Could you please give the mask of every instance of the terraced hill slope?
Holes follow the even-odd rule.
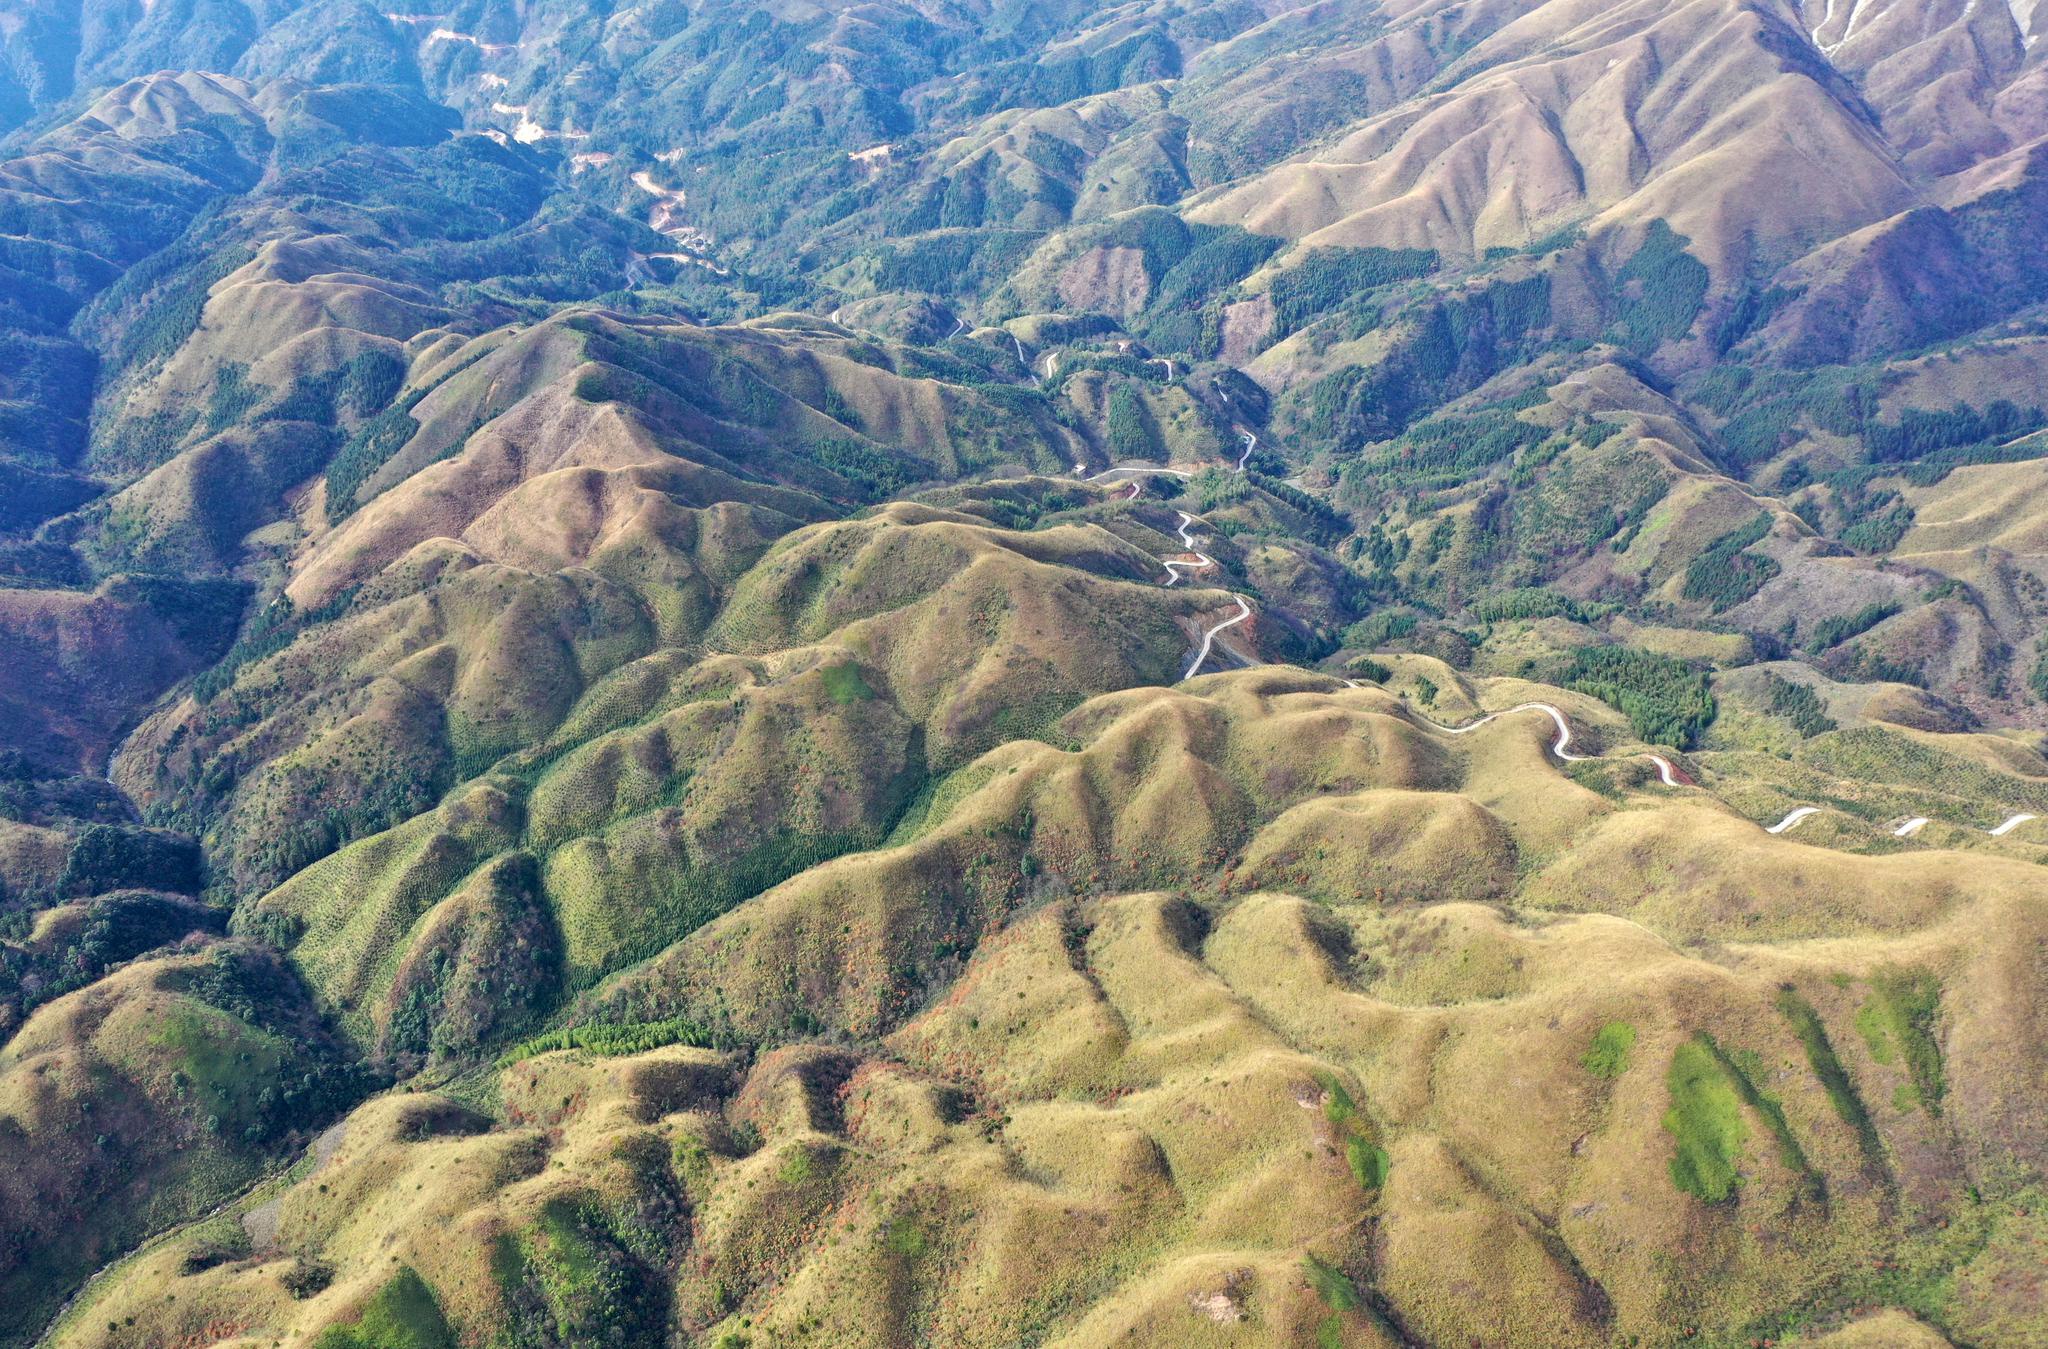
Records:
[[[391,12],[347,0],[31,3],[0,14],[0,1341],[5,1344],[416,1349],[608,1345],[2039,1345],[2047,1342],[2048,726],[2048,234],[2048,7],[1897,0],[1355,0],[1326,4],[461,4]]]

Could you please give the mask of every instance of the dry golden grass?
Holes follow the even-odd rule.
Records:
[[[1315,534],[1262,494],[1214,512],[1209,575],[1159,586],[1171,510],[1089,496],[1075,462],[1099,463],[1139,412],[1159,458],[1188,465],[1235,453],[1214,371],[1053,373],[1036,361],[1113,316],[1163,345],[1146,246],[1056,230],[1218,183],[1189,211],[1288,240],[1223,319],[1222,355],[1276,389],[1410,355],[1403,301],[1259,350],[1281,276],[1323,245],[1430,248],[1453,285],[1550,281],[1554,336],[1607,339],[1614,267],[1653,220],[1668,221],[1712,268],[1714,288],[1690,337],[1638,354],[1675,388],[1759,263],[1835,238],[1798,276],[1768,347],[1876,257],[1902,210],[2018,183],[2038,68],[1993,6],[1737,0],[1388,5],[1373,16],[1277,11],[1205,60],[1205,32],[1239,21],[1144,1],[1082,24],[1069,56],[1168,24],[1188,65],[1053,108],[1004,108],[918,166],[911,141],[854,156],[885,184],[1029,203],[1004,222],[1047,242],[1008,278],[937,301],[877,294],[871,253],[827,282],[946,357],[787,312],[715,327],[569,309],[476,336],[447,292],[378,276],[378,258],[335,226],[309,239],[281,215],[253,259],[214,286],[195,340],[105,393],[138,420],[200,406],[246,379],[264,408],[299,377],[366,354],[409,357],[401,435],[349,491],[298,492],[299,432],[134,437],[138,462],[76,529],[99,570],[260,575],[321,615],[212,694],[156,705],[115,769],[150,814],[205,835],[248,930],[275,939],[358,1048],[408,1081],[356,1109],[291,1169],[97,1282],[57,1333],[62,1346],[337,1345],[329,1331],[410,1317],[398,1341],[420,1345],[2040,1344],[2047,827],[1984,829],[2023,808],[2048,810],[2048,760],[1905,686],[1812,685],[1841,730],[1802,738],[1751,673],[1731,673],[1717,737],[1656,786],[1623,716],[1511,675],[1602,636],[1724,669],[1751,661],[1763,633],[1877,600],[1908,603],[1871,648],[1920,656],[1930,680],[1979,709],[2039,625],[2021,560],[2042,551],[2031,466],[1963,471],[1909,496],[1908,566],[1827,555],[1809,529],[1728,469],[1686,409],[1618,362],[1575,373],[1529,420],[1576,432],[1582,413],[1620,433],[1569,447],[1528,497],[1568,544],[1515,555],[1516,578],[1698,617],[1689,564],[1760,510],[1782,573],[1736,619],[1757,638],[1604,619],[1517,626],[1485,643],[1473,669],[1402,655],[1382,688],[1285,668],[1211,673],[1168,687],[1239,590],[1260,601],[1208,668],[1325,647],[1370,599],[1335,556],[1281,535]],[[0,1055],[0,1190],[23,1328],[58,1289],[131,1238],[223,1197],[267,1162],[241,1132],[250,1090],[289,1081],[312,1018],[284,1034],[192,996],[205,949],[156,955],[40,1009]],[[129,717],[200,662],[161,615],[111,591],[0,595],[0,736],[42,760],[92,764]],[[132,159],[178,123],[271,141],[291,100],[231,77],[161,76],[102,98],[64,147]],[[1391,516],[1399,582],[1460,611],[1493,576],[1484,536],[1503,518],[1469,486]],[[1896,366],[1888,410],[1976,400],[2039,382],[2048,345],[2033,337]],[[652,1022],[737,1048],[492,1055],[549,1017]],[[1620,548],[1539,493],[1634,501],[1668,490]],[[63,866],[63,839],[0,829],[0,873],[41,890]],[[1032,386],[908,373],[1031,343]],[[46,153],[22,162],[17,189],[60,203],[92,164]],[[1564,765],[1540,712],[1434,726],[1554,702],[1598,761]],[[1492,358],[1477,309],[1456,319],[1460,379]],[[536,80],[533,36],[477,49]],[[53,947],[87,921],[45,908],[27,941]],[[1763,825],[1801,802],[1822,811],[1785,837]],[[1588,243],[1509,256],[1582,224]]]
[[[1901,554],[1951,573],[1977,560],[1966,556],[1978,549],[1995,548],[2018,554],[2038,554],[2048,550],[2048,526],[2043,525],[2037,507],[2041,492],[2048,489],[2048,463],[2039,462],[1962,467],[1934,486],[1909,489],[1906,495],[1915,512],[1914,524],[1899,544]]]
[[[704,648],[659,647],[628,602],[548,543],[519,565],[427,543],[385,571],[366,606],[250,668],[241,687],[260,717],[214,734],[273,755],[246,800],[338,755],[358,733],[398,746],[431,708],[473,776],[438,805],[303,868],[256,907],[354,1037],[398,1065],[459,1065],[516,1034],[505,985],[577,992],[576,1018],[684,1019],[763,1048],[752,1058],[677,1047],[614,1059],[574,1050],[520,1060],[454,1099],[393,1094],[356,1110],[332,1156],[247,1199],[219,1262],[188,1261],[210,1228],[141,1253],[70,1317],[57,1343],[142,1346],[197,1335],[253,1346],[350,1322],[415,1275],[457,1337],[486,1340],[538,1315],[569,1343],[597,1323],[845,1345],[1479,1343],[1598,1345],[1695,1326],[1725,1340],[1835,1324],[1849,1307],[1898,1301],[1994,1335],[2024,1317],[2025,1183],[2048,1156],[2039,1110],[2044,913],[2035,840],[1933,830],[1908,845],[1884,831],[1903,802],[2026,803],[2042,788],[2039,757],[2010,738],[1904,727],[1930,709],[1824,694],[1851,727],[1770,753],[1745,741],[1692,756],[1704,791],[1655,787],[1622,716],[1586,696],[1399,655],[1383,688],[1271,665],[1162,686],[1226,592],[1159,588],[1143,518],[1067,520],[1025,533],[991,528],[967,496],[795,529],[734,572],[689,622]],[[1527,710],[1460,735],[1440,728],[1531,701],[1563,707],[1591,764],[1560,764],[1549,717]],[[359,693],[295,700],[292,675],[331,659],[361,672]],[[1711,533],[1726,503],[1703,492],[1662,534]],[[306,1261],[332,1268],[332,1284],[300,1300],[279,1282]],[[1829,807],[1791,836],[1761,826],[1808,798]],[[536,700],[520,681],[545,677],[574,691]]]
[[[1844,1279],[1887,1260],[1956,1273],[1946,1313],[1998,1344],[2030,1304],[2014,1263],[2033,1238],[2011,1170],[2048,1149],[2032,1104],[2040,1038],[2008,1032],[2038,1019],[2044,991],[2027,955],[2044,932],[2038,888],[2002,895],[1998,870],[1959,874],[1950,911],[1821,940],[1698,943],[1652,919],[1452,902],[1325,905],[1280,893],[1075,892],[1016,916],[981,942],[943,998],[863,1049],[796,1044],[745,1065],[708,1051],[674,1048],[611,1060],[574,1050],[527,1059],[500,1072],[495,1125],[428,1097],[390,1097],[357,1111],[332,1159],[263,1197],[275,1235],[207,1271],[180,1273],[197,1231],[139,1257],[73,1315],[56,1343],[126,1345],[224,1323],[256,1342],[345,1320],[400,1266],[417,1271],[462,1335],[509,1324],[522,1279],[555,1277],[495,1252],[552,1250],[565,1210],[599,1235],[642,1212],[641,1255],[603,1235],[591,1249],[622,1277],[672,1283],[681,1324],[709,1338],[740,1329],[765,1343],[1162,1344],[1397,1343],[1382,1315],[1429,1342],[1597,1345],[1703,1325],[1724,1339],[1816,1296],[1825,1329]],[[1752,1086],[1731,1199],[1707,1205],[1672,1182],[1667,1065],[1705,1033]],[[1940,1114],[1906,1099],[1907,1061],[1867,1039],[1873,992],[1900,969],[1929,971],[1939,987]],[[1848,875],[1830,880],[1807,849],[1746,825],[1763,860],[1788,869],[1796,893],[1880,884],[1911,859],[1833,855]],[[1270,671],[1209,681],[1237,717],[1269,721],[1275,704],[1353,694],[1291,692]],[[1783,1001],[1788,988],[1811,1010],[1851,1097],[1832,1096]],[[1944,1343],[1892,1315],[1850,1325],[1823,1343]],[[1027,772],[1022,764],[964,798],[924,841],[883,857],[929,848]],[[334,1285],[304,1303],[278,1296],[277,1280],[298,1256],[332,1265]],[[1329,1306],[1309,1276],[1311,1254],[1376,1297],[1369,1307]],[[1644,802],[1591,825],[1667,817],[1703,829],[1702,808]],[[1621,1059],[1592,1070],[1595,1032],[1620,1022],[1632,1029]],[[662,1194],[686,1195],[691,1216],[646,1205]],[[1840,1111],[1844,1098],[1868,1112],[1867,1135]],[[1534,884],[1568,887],[1561,863]]]
[[[1173,1343],[1600,1343],[1697,1324],[1723,1337],[1882,1298],[1861,1272],[1907,1251],[1915,1301],[1963,1327],[2010,1323],[2023,1182],[2048,1152],[2039,1117],[2041,846],[2025,829],[1993,841],[1963,811],[2025,806],[2043,789],[2040,756],[2008,737],[1917,728],[1939,708],[1820,686],[1842,732],[1770,741],[1744,676],[1727,680],[1738,736],[1690,760],[1705,790],[1656,787],[1621,716],[1586,696],[1395,655],[1384,688],[1271,665],[1161,687],[1224,592],[1159,588],[1144,516],[1096,507],[1028,533],[995,529],[971,509],[1054,487],[1024,483],[793,530],[725,581],[695,630],[716,653],[661,647],[550,544],[522,566],[427,548],[387,571],[369,605],[250,668],[243,686],[264,719],[219,743],[277,746],[270,777],[328,758],[361,726],[401,744],[407,697],[438,709],[473,762],[525,744],[431,809],[306,867],[256,907],[355,1037],[398,1063],[459,1063],[510,1034],[505,983],[582,991],[574,1015],[632,1021],[677,1016],[772,1047],[750,1062],[698,1050],[543,1054],[499,1071],[488,1116],[396,1096],[358,1110],[334,1159],[250,1201],[260,1242],[207,1270],[183,1274],[184,1234],[93,1294],[63,1342],[139,1344],[219,1322],[259,1339],[346,1321],[413,1269],[461,1335],[488,1337],[545,1299],[557,1318],[656,1315],[617,1289],[655,1290],[691,1332],[842,1344]],[[1527,710],[1459,735],[1442,729],[1530,701],[1563,707],[1591,764],[1560,764],[1549,717]],[[291,672],[348,661],[369,680],[354,697],[293,701]],[[1938,796],[1955,818],[1907,844],[1885,830],[1896,810]],[[303,1302],[279,1295],[278,1278],[300,1257],[333,1266],[334,1284]],[[1662,537],[1712,533],[1725,503],[1709,495],[1657,525]],[[1727,1171],[1718,1199],[1672,1168],[1681,1138]],[[1785,837],[1761,827],[1804,799],[1828,808]],[[541,704],[519,692],[536,669],[578,691]],[[1931,990],[1924,1014],[1896,1012],[1898,989]],[[1703,1061],[1708,1115],[1678,1069]],[[1627,1044],[1594,1065],[1593,1047],[1619,1025]],[[1549,650],[1578,632],[1529,628]]]
[[[1804,241],[1807,231],[1876,220],[1903,208],[1911,197],[1888,153],[1867,134],[1852,110],[1811,81],[1785,73],[1763,50],[1764,19],[1721,4],[1674,6],[1644,0],[1596,12],[1561,2],[1539,5],[1485,37],[1424,96],[1371,112],[1325,144],[1201,199],[1192,216],[1323,245],[1435,248],[1454,255],[1520,247],[1578,219],[1635,223],[1661,217],[1695,240],[1712,266],[1735,265],[1758,238]],[[1812,155],[1838,170],[1797,204],[1770,188]],[[1694,104],[1708,88],[1723,92],[1725,116],[1705,116]],[[1660,58],[1681,48],[1694,56],[1682,64]]]
[[[1814,1345],[1816,1349],[1950,1349],[1951,1341],[1906,1312],[1887,1311],[1862,1319],[1829,1333],[1801,1339],[1795,1343]]]

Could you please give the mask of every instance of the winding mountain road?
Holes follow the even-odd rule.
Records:
[[[1557,734],[1550,751],[1559,759],[1566,762],[1581,762],[1593,757],[1574,753],[1570,749],[1573,737],[1569,723],[1560,709],[1548,704],[1531,702],[1486,715],[1461,727],[1450,727],[1416,713],[1417,718],[1437,730],[1452,735],[1466,735],[1504,717],[1527,711],[1541,711],[1547,714],[1555,725]]]
[[[1171,586],[1180,581],[1182,572],[1198,572],[1218,565],[1214,560],[1199,549],[1188,532],[1188,527],[1196,522],[1197,517],[1180,510],[1179,536],[1186,547],[1200,561],[1192,564],[1175,560],[1165,561],[1163,565],[1168,569],[1168,578],[1163,584]],[[1211,635],[1231,624],[1224,624],[1211,631]],[[1242,621],[1242,617],[1234,621]]]
[[[1525,712],[1540,711],[1550,718],[1556,733],[1548,749],[1562,762],[1587,762],[1599,757],[1573,752],[1573,728],[1561,709],[1548,703],[1528,702],[1482,716],[1464,726],[1448,726],[1411,711],[1416,720],[1441,733],[1457,736],[1469,734],[1499,719]],[[1197,547],[1189,530],[1200,518],[1182,509],[1177,528],[1179,539],[1200,562],[1193,564],[1177,560],[1163,561],[1168,577],[1162,584],[1169,587],[1181,581],[1183,572],[1191,573],[1220,565]],[[1217,635],[1248,620],[1253,612],[1247,598],[1237,595],[1238,613],[1204,631],[1200,647],[1181,679],[1191,679],[1210,658]],[[1697,785],[1682,777],[1671,759],[1653,752],[1640,752],[1637,756],[1655,765],[1662,786],[1679,788]],[[1823,811],[1819,806],[1798,806],[1765,832],[1781,836]],[[1985,832],[1991,837],[2002,837],[2041,816],[2031,813],[2017,813]],[[1190,478],[1186,471],[1151,467],[1133,467],[1108,469],[1087,480],[1094,481],[1119,473],[1165,473]],[[1893,837],[1911,837],[1933,821],[1926,817],[1913,817],[1892,830]],[[1238,428],[1246,440],[1246,458],[1256,444],[1256,435]],[[1347,687],[1362,687],[1356,680],[1344,679]]]
[[[1212,650],[1215,638],[1222,632],[1251,618],[1252,611],[1248,602],[1243,596],[1237,596],[1240,611],[1237,615],[1211,628],[1204,633],[1201,647],[1183,675],[1182,680],[1192,678],[1207,660]]]
[[[1570,748],[1573,739],[1569,724],[1561,710],[1551,704],[1525,703],[1501,712],[1489,714],[1461,727],[1449,727],[1418,715],[1418,719],[1437,730],[1454,735],[1467,734],[1501,717],[1521,712],[1540,710],[1550,717],[1558,731],[1550,751],[1564,762],[1584,762],[1594,757],[1572,752]],[[1783,835],[1823,811],[1819,806],[1799,806],[1765,831],[1772,835]],[[1657,766],[1661,783],[1669,788],[1695,785],[1680,778],[1674,764],[1662,755],[1645,752],[1638,755]],[[2012,816],[1997,826],[1984,831],[1991,837],[2002,837],[2023,825],[2041,817],[2035,814],[2021,813]],[[1912,837],[1933,821],[1927,817],[1912,817],[1891,830],[1892,836],[1902,838]],[[1358,687],[1356,681],[1346,680],[1347,686]]]
[[[1418,718],[1438,730],[1455,735],[1469,733],[1501,717],[1525,711],[1540,710],[1550,717],[1558,731],[1550,751],[1564,762],[1583,762],[1595,757],[1573,753],[1570,748],[1573,739],[1569,724],[1561,710],[1551,704],[1525,703],[1501,712],[1489,714],[1462,727],[1445,726],[1425,718]],[[1785,834],[1823,811],[1819,806],[1800,806],[1792,810],[1781,820],[1765,830],[1772,835]],[[1646,752],[1639,755],[1656,765],[1662,785],[1674,788],[1695,785],[1679,779],[1674,763],[1662,755]],[[1996,827],[1985,831],[1990,837],[2001,837],[2040,816],[2022,813],[2011,817]],[[1913,817],[1892,830],[1893,837],[1911,837],[1933,821],[1927,817]],[[1346,680],[1355,688],[1356,682]]]
[[[1569,723],[1561,709],[1549,704],[1531,702],[1485,716],[1465,726],[1454,728],[1437,723],[1427,718],[1418,718],[1440,731],[1455,735],[1469,733],[1501,717],[1525,711],[1540,710],[1552,720],[1558,734],[1550,751],[1563,762],[1587,762],[1596,757],[1571,752],[1573,736]],[[1678,788],[1693,785],[1681,779],[1675,766],[1667,757],[1645,751],[1637,756],[1650,761],[1657,769],[1661,783],[1668,787]]]
[[[1196,565],[1169,559],[1163,563],[1168,572],[1168,578],[1163,584],[1171,587],[1180,580],[1182,571],[1194,572],[1217,566],[1215,560],[1199,550],[1188,530],[1200,518],[1181,509],[1177,531],[1182,543],[1200,560]],[[1182,676],[1183,680],[1192,678],[1206,662],[1212,652],[1216,637],[1226,630],[1244,622],[1253,615],[1248,601],[1241,595],[1236,597],[1239,607],[1238,614],[1211,627],[1203,633],[1200,648]]]

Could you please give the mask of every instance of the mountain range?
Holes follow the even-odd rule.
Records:
[[[394,12],[352,0],[0,0],[0,1345],[429,1349],[579,1346],[1740,1346],[1961,1349],[2048,1345],[2048,215],[2048,4],[2038,0],[861,0],[467,0]]]

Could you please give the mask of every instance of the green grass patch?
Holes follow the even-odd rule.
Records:
[[[799,1146],[791,1149],[781,1162],[777,1172],[779,1182],[792,1187],[803,1187],[823,1179],[832,1166],[831,1155],[821,1156],[809,1147]]]
[[[1611,1080],[1619,1077],[1629,1066],[1631,1052],[1637,1037],[1637,1031],[1631,1022],[1615,1021],[1602,1026],[1595,1034],[1590,1045],[1580,1061],[1588,1072],[1599,1078]]]
[[[1357,1310],[1365,1303],[1354,1281],[1340,1268],[1321,1259],[1311,1252],[1305,1256],[1304,1270],[1307,1281],[1320,1300],[1333,1311],[1340,1313]]]
[[[595,1209],[563,1199],[548,1202],[525,1240],[523,1254],[526,1273],[538,1286],[560,1340],[569,1343],[650,1343],[659,1341],[666,1290],[619,1246]]]
[[[1374,1138],[1371,1124],[1347,1089],[1332,1074],[1322,1073],[1317,1078],[1326,1093],[1323,1108],[1325,1116],[1338,1135],[1349,1170],[1362,1190],[1376,1191],[1384,1185],[1391,1167],[1391,1156]]]
[[[1662,1122],[1677,1144],[1670,1166],[1671,1178],[1678,1189],[1708,1203],[1720,1203],[1731,1197],[1740,1181],[1738,1167],[1749,1130],[1741,1114],[1741,1096],[1708,1039],[1704,1035],[1679,1045],[1666,1076],[1671,1105]]]
[[[492,1282],[501,1300],[509,1300],[516,1297],[527,1281],[528,1271],[524,1253],[518,1241],[509,1234],[500,1234],[494,1240],[490,1250],[489,1271]]]
[[[1364,1138],[1354,1137],[1346,1141],[1345,1153],[1348,1166],[1361,1189],[1376,1191],[1384,1185],[1390,1171],[1391,1160],[1387,1150]]]
[[[198,1110],[215,1120],[217,1129],[240,1128],[255,1120],[259,1112],[258,1093],[276,1077],[283,1057],[282,1046],[275,1038],[245,1026],[227,1014],[191,1001],[180,1001],[166,1011],[149,1037],[150,1048],[162,1052],[175,1088],[192,1092]]]
[[[1325,1091],[1327,1098],[1324,1103],[1324,1111],[1327,1119],[1334,1125],[1344,1125],[1357,1115],[1357,1107],[1355,1101],[1344,1086],[1332,1074],[1318,1074],[1318,1081]]]
[[[849,662],[825,668],[821,675],[826,691],[838,704],[845,705],[871,700],[877,695],[864,679],[858,666]]]
[[[906,1219],[899,1219],[889,1225],[884,1244],[889,1252],[906,1259],[913,1260],[923,1257],[929,1250],[929,1239],[918,1225]]]
[[[1935,975],[1925,971],[1885,970],[1870,977],[1870,993],[1856,1016],[1856,1025],[1874,1059],[1885,1065],[1902,1060],[1910,1079],[1894,1099],[1905,1106],[1919,1105],[1932,1116],[1939,1118],[1946,1085],[1941,1054],[1935,1033],[1941,990]]]
[[[313,1349],[454,1349],[456,1342],[431,1288],[410,1268],[403,1268],[367,1302],[353,1324],[330,1326],[313,1341]]]

